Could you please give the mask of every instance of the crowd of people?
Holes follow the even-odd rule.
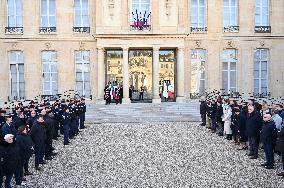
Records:
[[[32,174],[29,169],[29,162],[31,157],[35,154],[35,164],[34,166],[36,170],[41,170],[43,165],[47,164],[46,160],[52,160],[57,154],[53,145],[53,140],[58,140],[58,137],[62,134],[64,138],[63,141],[64,146],[69,144],[71,139],[72,139],[79,134],[80,130],[85,128],[84,122],[85,118],[86,107],[84,98],[78,99],[58,99],[54,101],[42,100],[44,101],[32,100],[26,106],[21,102],[15,102],[12,107],[0,108],[0,156],[1,160],[0,167],[0,187],[4,184],[6,188],[10,188],[13,176],[15,176],[16,186],[19,187],[24,184],[26,180],[25,176],[33,175]],[[3,181],[5,176],[5,182]]]
[[[284,177],[284,111],[282,101],[274,101],[270,104],[265,100],[259,102],[253,98],[245,100],[239,101],[227,98],[223,98],[220,96],[216,96],[211,98],[202,97],[200,101],[200,112],[202,121],[201,126],[204,126],[220,136],[224,136],[226,139],[239,146],[237,150],[248,150],[247,156],[251,159],[257,159],[259,156],[259,150],[263,148],[265,156],[265,161],[260,165],[267,169],[273,169],[275,165],[274,156],[282,157],[283,171],[277,173],[278,176]]]

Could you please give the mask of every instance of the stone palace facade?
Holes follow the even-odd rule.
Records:
[[[284,96],[284,0],[278,0],[0,0],[0,101],[19,98],[31,99],[39,95],[50,96],[69,90],[74,90],[80,95],[99,103],[103,101],[104,87],[108,81],[115,82],[123,86],[123,103],[129,103],[129,87],[134,87],[134,94],[144,88],[144,97],[154,103],[160,103],[167,91],[172,91],[174,101],[184,102],[194,97],[216,89],[220,90],[225,93],[243,93],[247,95]]]

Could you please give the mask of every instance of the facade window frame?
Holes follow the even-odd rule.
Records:
[[[25,87],[24,74],[25,76],[24,69],[24,61],[23,52],[21,51],[10,51],[8,52],[9,68],[9,94],[10,98],[15,99],[21,99],[25,97]],[[16,93],[13,92],[13,76],[11,76],[15,74],[16,76]],[[15,66],[16,70],[15,68],[16,72],[14,73],[12,73],[12,66]],[[15,56],[15,60],[12,60],[11,56]],[[22,69],[18,68],[22,65]],[[20,70],[24,71],[21,74]],[[19,77],[22,75],[22,78]],[[23,92],[22,90],[23,88]],[[24,80],[21,80],[22,79]]]
[[[153,0],[146,0],[148,1],[144,3],[145,0],[131,0],[130,9],[131,9],[130,14],[130,30],[133,31],[137,30],[150,31],[151,29],[151,22],[152,24],[151,15],[151,7],[152,9],[151,2]],[[143,6],[148,8],[148,10],[142,10]],[[133,10],[135,6],[134,6],[135,4],[137,8],[139,9]],[[141,19],[141,24],[140,22]]]
[[[23,17],[22,15],[23,11],[22,4],[23,6],[22,0],[7,0],[6,3],[7,1],[7,27],[5,27],[5,33],[8,34],[23,34]],[[15,23],[13,24],[11,24],[9,20],[10,20],[11,16]],[[11,1],[12,1],[13,6],[11,9],[9,6]],[[11,13],[10,10],[12,9],[13,9]]]
[[[191,33],[198,33],[203,32],[203,33],[207,32],[207,0],[203,0],[204,4],[204,5],[201,4],[201,0],[191,0],[191,9],[190,7],[191,13],[191,25],[190,29]],[[200,14],[202,7],[204,10],[203,20],[201,13]],[[197,17],[197,23],[194,23],[193,22],[193,17]],[[196,15],[194,15],[194,11],[192,10],[197,10]],[[193,1],[196,1],[196,6],[192,5],[194,4]],[[196,24],[196,26],[194,25]]]
[[[254,50],[254,70],[253,68],[254,74],[254,95],[259,96],[267,96],[269,93],[269,84],[268,86],[269,78],[269,49],[265,48],[258,48]],[[259,54],[260,58],[256,58],[256,53],[258,53],[259,51]],[[266,65],[265,69],[262,67],[263,63],[266,63]],[[265,73],[266,75],[267,76],[263,77],[263,71],[267,71]],[[266,82],[265,86],[261,86],[263,85],[263,81],[267,81]],[[261,89],[266,88],[266,90],[264,93]],[[256,79],[258,81],[258,85],[255,84]],[[266,58],[263,58],[264,53],[265,53]],[[257,92],[255,91],[258,90]],[[257,71],[257,75],[256,73]]]
[[[74,54],[75,56],[75,73],[76,87],[76,91],[79,92],[80,96],[89,97],[91,96],[91,86],[90,81],[91,83],[90,74],[90,50],[76,50]],[[77,86],[78,83],[82,83],[82,93],[80,93]],[[78,80],[77,73],[81,73],[81,78],[79,79]],[[89,73],[89,80],[87,80],[85,74],[88,73]],[[87,55],[87,60],[84,60],[84,57],[86,53]],[[90,91],[87,91],[86,86],[87,83]],[[77,60],[77,56],[79,53],[79,60]],[[78,71],[79,67],[80,65],[81,67],[80,71]],[[89,95],[87,95],[87,92],[89,92]]]
[[[56,95],[58,91],[58,79],[57,60],[57,52],[55,51],[49,50],[51,51],[42,51],[41,55],[42,63],[42,81],[43,95]],[[44,55],[48,53],[51,53],[47,55],[51,57],[54,56],[55,58],[53,59],[51,58],[46,61],[45,62]],[[49,89],[46,90],[45,87],[46,85],[44,84],[48,84],[49,85]],[[45,74],[48,74],[48,77],[46,77],[50,79],[45,80]],[[45,70],[45,66],[49,67],[48,68],[48,70]],[[56,70],[51,70],[54,69]],[[52,85],[55,84],[54,86]]]
[[[41,0],[40,3],[40,26],[39,33],[41,34],[45,34],[56,33],[56,0]],[[50,9],[51,3],[54,3],[54,14],[50,13]],[[48,18],[47,19],[47,25],[44,25],[43,20],[44,17]],[[43,7],[43,1],[46,1],[46,7]],[[54,17],[54,23],[51,23],[51,17]],[[46,13],[45,15],[43,12],[43,8],[45,9]]]
[[[255,0],[255,33],[271,33],[270,18],[270,0]],[[265,7],[267,10],[267,12],[264,11]],[[265,23],[265,20],[266,19],[267,19],[267,23]],[[258,18],[260,19],[259,21],[257,20]],[[265,3],[263,2],[266,1]],[[259,14],[258,12],[259,9]],[[264,18],[265,16],[265,19]]]
[[[202,48],[196,48],[191,50],[191,64],[191,72],[192,70],[193,63],[193,59],[194,60],[198,61],[197,66],[197,77],[196,81],[198,82],[197,87],[198,92],[196,94],[196,91],[191,91],[190,96],[191,94],[191,98],[193,98],[197,96],[197,95],[200,96],[204,95],[206,91],[206,87],[207,83],[206,78],[207,77],[206,70],[207,52],[207,50]],[[204,82],[204,87],[202,90],[201,86],[201,82]],[[201,68],[203,67],[204,70],[203,71],[204,75],[202,76]],[[192,72],[191,73],[191,82],[192,80]],[[193,57],[196,56],[196,58]]]
[[[73,32],[76,33],[90,33],[90,26],[89,9],[89,0],[74,0],[74,4],[73,8],[74,14],[74,18],[73,23],[74,21]],[[80,4],[79,10],[80,8],[80,15],[76,14],[76,2],[79,2]],[[78,25],[76,25],[76,17],[79,16],[80,18],[80,24]],[[87,23],[85,23],[84,19],[82,18],[87,17]],[[83,7],[84,3],[82,2],[85,1],[87,2],[85,3],[87,7]],[[84,10],[86,9],[87,10],[87,14],[84,14]]]
[[[237,70],[238,54],[238,50],[234,48],[223,49],[222,60],[222,90],[224,90],[228,95],[228,93],[237,92],[238,85],[237,82]],[[232,50],[234,51],[234,57],[232,57],[224,58],[225,52],[229,51]],[[235,87],[233,86],[232,85],[232,76],[231,76],[233,72],[235,73],[234,80],[235,84],[234,82]],[[226,87],[224,84],[224,80],[227,79],[227,83]],[[227,69],[224,68],[225,62],[227,65]],[[235,69],[232,68],[235,67]],[[234,64],[236,65],[233,65]]]
[[[237,0],[223,0],[223,32],[239,32],[239,1]],[[227,12],[228,12],[229,18],[229,23],[227,24],[225,24],[225,19],[227,18],[225,14]],[[228,6],[225,5],[225,1],[227,1],[228,5]],[[235,3],[232,2],[234,1]],[[234,17],[232,16],[235,15]],[[225,11],[226,10],[228,11]]]

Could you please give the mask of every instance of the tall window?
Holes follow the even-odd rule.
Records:
[[[225,91],[226,93],[235,92],[237,87],[236,82],[236,73],[237,55],[237,50],[235,49],[228,49],[223,51],[223,55],[222,60],[223,58],[222,67],[223,67],[222,74],[222,87]]]
[[[43,78],[43,94],[46,95],[56,95],[58,91],[57,80],[57,53],[53,51],[45,51],[43,52],[42,53],[42,64],[43,70],[42,74]]]
[[[193,49],[191,53],[191,93],[194,95],[198,94],[199,95],[203,95],[205,92],[205,70],[206,54],[206,50],[202,49]]]
[[[150,4],[150,0],[132,0],[132,5],[131,9],[130,29],[133,30],[151,30],[151,19]]]
[[[223,31],[226,32],[237,32],[239,31],[238,20],[238,0],[224,0],[223,3]]]
[[[81,96],[90,97],[91,93],[90,82],[90,51],[75,51],[75,57],[76,75],[76,90],[79,94]]]
[[[74,24],[73,31],[77,33],[83,32],[88,33],[90,32],[89,19],[88,2],[88,0],[74,0]]]
[[[268,95],[268,49],[256,49],[254,52],[254,94],[257,95]]]
[[[264,33],[270,33],[271,31],[271,29],[269,21],[269,0],[255,0],[255,32]]]
[[[12,99],[16,99],[23,98],[25,94],[24,87],[24,69],[23,52],[17,51],[12,51],[8,53],[9,60],[9,64],[10,82],[10,96]]]
[[[7,0],[7,21],[8,25],[5,29],[5,32],[8,33],[23,33],[23,29],[22,12],[22,1],[20,0]]]
[[[205,32],[207,31],[206,22],[206,0],[191,0],[191,32]]]
[[[56,11],[55,0],[41,0],[41,22],[40,33],[49,33],[56,32]]]

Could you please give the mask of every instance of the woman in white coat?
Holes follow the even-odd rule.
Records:
[[[224,135],[226,135],[226,139],[231,140],[232,138],[231,120],[232,113],[232,109],[229,104],[229,100],[228,99],[224,101],[223,106],[223,116],[222,120],[224,123]]]

